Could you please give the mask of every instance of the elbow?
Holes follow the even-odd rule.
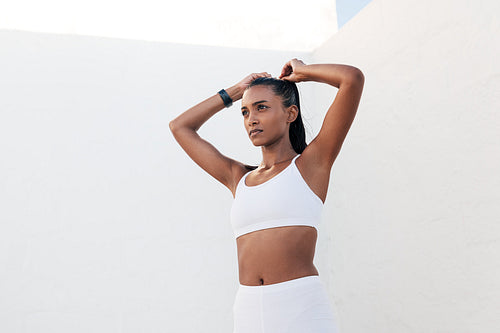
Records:
[[[182,123],[181,121],[176,119],[173,120],[169,122],[169,127],[171,132],[174,133],[181,131],[183,131],[188,130],[188,129],[196,132],[199,128],[193,128]]]
[[[174,132],[176,128],[176,125],[175,120],[173,120],[169,122],[169,129],[172,131],[170,132]]]
[[[359,69],[355,67],[353,69],[352,77],[351,79],[354,83],[363,85],[364,83],[365,78],[363,72]]]
[[[365,81],[364,75],[362,71],[355,67],[352,67],[352,69],[349,74],[346,78],[341,84],[346,86],[353,87],[361,87],[361,89],[364,85],[364,79]]]

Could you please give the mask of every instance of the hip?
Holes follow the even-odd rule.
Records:
[[[233,307],[234,323],[234,333],[259,333],[263,332],[286,333],[304,332],[327,333],[337,333],[337,328],[333,308],[324,285],[317,274],[272,284],[252,286],[240,284],[236,296]]]

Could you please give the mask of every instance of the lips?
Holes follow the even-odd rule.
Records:
[[[263,132],[261,131],[263,130],[253,129],[255,130],[251,130],[249,134],[251,136],[255,133]]]

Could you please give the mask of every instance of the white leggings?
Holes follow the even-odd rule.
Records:
[[[238,289],[233,307],[234,323],[234,333],[337,333],[336,321],[325,287],[317,274],[268,285],[249,286],[240,284]]]

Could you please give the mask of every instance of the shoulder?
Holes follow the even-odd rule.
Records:
[[[237,186],[244,175],[256,169],[258,167],[256,166],[252,166],[241,162],[235,161],[232,166],[232,180],[231,185],[229,189],[232,193],[232,194],[234,198]]]
[[[324,203],[326,199],[330,178],[330,173],[332,165],[329,163],[328,159],[320,156],[311,148],[310,150],[308,145],[301,155],[296,159],[295,164],[303,179],[310,188],[322,201]]]
[[[327,156],[322,156],[321,152],[313,145],[308,145],[296,160],[295,162],[298,169],[302,172],[310,174],[315,173],[330,173],[332,166],[331,159]]]

